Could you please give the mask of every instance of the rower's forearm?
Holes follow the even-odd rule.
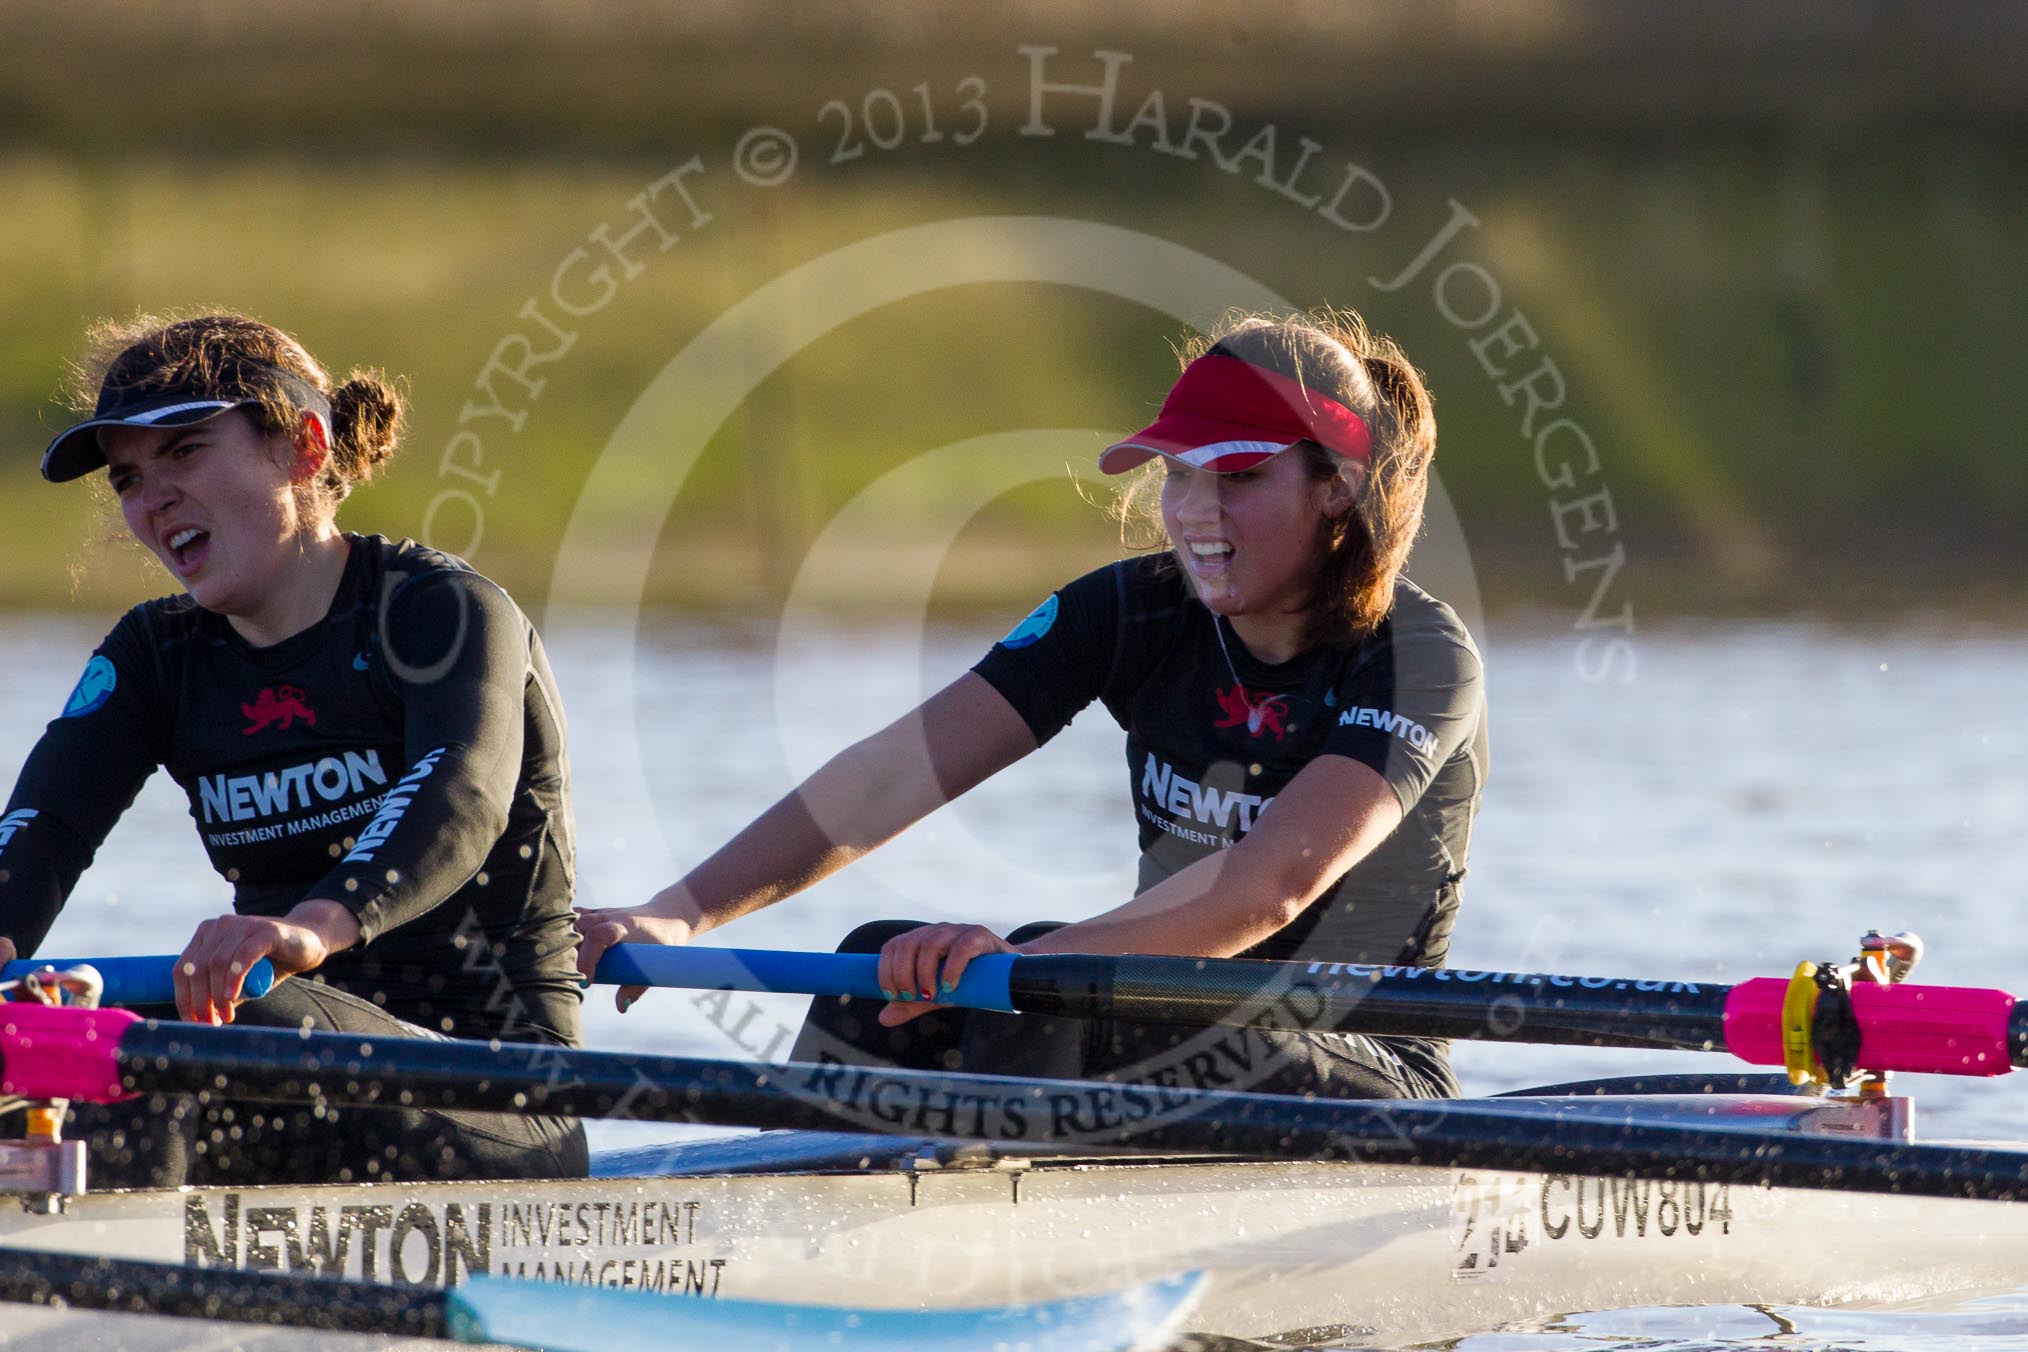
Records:
[[[824,839],[807,812],[800,810],[793,795],[779,803],[674,884],[657,894],[648,905],[649,913],[688,924],[692,938],[778,902],[826,878],[865,851],[845,848]]]
[[[1246,836],[1220,852],[1198,859],[1111,912],[1049,934],[1028,949],[1037,952],[1139,953],[1225,958],[1247,951],[1289,925],[1396,828],[1402,815],[1392,788],[1367,766],[1329,755],[1304,770]]]
[[[821,881],[892,837],[944,802],[932,786],[910,785],[878,772],[862,744],[834,758],[792,793],[777,802],[677,883],[663,890],[649,903],[649,913],[689,924],[693,937],[787,898]]]
[[[1195,863],[1109,912],[1062,928],[1021,945],[1022,952],[1118,954],[1133,953],[1222,958],[1243,952],[1277,932],[1301,911],[1305,898],[1247,874],[1229,852]]]
[[[309,897],[298,903],[284,918],[290,923],[299,925],[315,933],[328,955],[346,950],[358,943],[362,928],[357,916],[341,902],[327,898]]]
[[[1234,924],[1224,919],[1197,920],[1187,912],[1177,916],[1128,916],[1111,913],[1065,927],[1017,946],[1024,953],[1149,954],[1215,958],[1234,957],[1281,929],[1279,923]]]

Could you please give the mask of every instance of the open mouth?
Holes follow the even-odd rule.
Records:
[[[1225,571],[1236,551],[1230,543],[1222,541],[1205,542],[1193,541],[1186,544],[1188,559],[1192,570],[1200,574]]]
[[[193,527],[178,530],[166,539],[165,545],[172,561],[178,571],[187,573],[199,565],[207,551],[210,538],[208,532]]]

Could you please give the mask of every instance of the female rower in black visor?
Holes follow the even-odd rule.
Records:
[[[937,1006],[972,957],[991,952],[1132,953],[1442,965],[1487,761],[1480,656],[1456,614],[1400,575],[1420,525],[1436,435],[1428,391],[1400,350],[1347,315],[1238,318],[1195,344],[1158,420],[1101,455],[1108,474],[1155,463],[1136,490],[1158,498],[1166,551],[1116,563],[1061,587],[961,678],[902,720],[846,750],[680,881],[640,908],[588,912],[580,961],[586,972],[615,941],[681,943],[816,882],[1045,742],[1094,701],[1123,727],[1141,851],[1139,893],[1091,919],[998,935],[978,925],[883,922],[856,931],[846,949],[878,949],[886,1007],[817,1000],[796,1057],[838,1056],[907,1066],[1368,1097],[1426,1097],[1456,1092],[1441,1042],[972,1013]]]
[[[83,381],[94,412],[50,443],[41,470],[53,482],[102,471],[127,526],[183,590],[129,610],[90,659],[72,696],[29,755],[6,809],[15,828],[0,849],[0,959],[33,955],[99,845],[158,765],[182,787],[213,867],[232,885],[232,909],[195,927],[175,974],[177,1013],[194,1021],[574,1044],[581,1024],[570,907],[573,857],[562,712],[538,636],[509,596],[460,561],[417,545],[339,531],[338,503],[394,452],[404,412],[399,392],[371,371],[336,384],[289,334],[238,314],[99,326]],[[412,1111],[340,1114],[161,1098],[77,1110],[98,1180],[116,1185],[582,1174],[587,1156],[576,1121],[544,1116]],[[238,1003],[246,971],[264,957],[285,979],[261,1000]]]

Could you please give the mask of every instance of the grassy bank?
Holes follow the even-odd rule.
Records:
[[[0,529],[15,546],[0,605],[63,604],[82,561],[84,602],[111,605],[154,588],[145,570],[104,549],[85,494],[40,486],[31,463],[53,420],[57,369],[87,317],[171,305],[233,305],[285,324],[336,367],[374,363],[409,377],[416,407],[410,443],[386,481],[347,506],[351,525],[414,534],[447,488],[473,491],[484,520],[469,524],[439,505],[433,537],[474,557],[521,593],[540,597],[589,469],[654,376],[731,306],[800,264],[899,227],[985,214],[1054,215],[1118,225],[1203,252],[1302,303],[1348,303],[1397,336],[1428,373],[1440,403],[1441,470],[1494,603],[1574,596],[1566,566],[1614,543],[1658,566],[1643,604],[1667,609],[1676,578],[1698,579],[1719,596],[1776,597],[1805,577],[1899,579],[1973,572],[2011,558],[2014,519],[2028,504],[2028,399],[2012,368],[2028,295],[2018,222],[2028,218],[2028,168],[2006,144],[1954,138],[1718,137],[1667,152],[1595,139],[1379,138],[1330,145],[1335,163],[1355,159],[1387,185],[1393,207],[1381,229],[1348,234],[1243,176],[1137,148],[987,135],[975,157],[911,144],[884,161],[830,166],[813,152],[791,185],[763,192],[726,175],[718,144],[697,193],[712,219],[643,264],[598,313],[571,322],[569,351],[531,372],[540,392],[491,377],[523,422],[467,416],[495,347],[514,333],[543,337],[520,313],[588,235],[700,144],[672,128],[665,156],[584,166],[481,158],[322,165],[299,159],[89,161],[22,154],[1,163],[0,440]],[[765,605],[781,596],[824,526],[868,486],[952,441],[1025,427],[1126,428],[1158,402],[1170,369],[1168,320],[1098,292],[1007,282],[888,304],[802,346],[720,425],[674,496],[649,584],[658,603]],[[1017,598],[1107,549],[1105,529],[1063,476],[987,505],[942,565],[953,598]],[[1515,380],[1547,356],[1568,391],[1561,409],[1598,447],[1598,467],[1554,487],[1536,465]],[[1474,274],[1380,291],[1455,210],[1477,218],[1445,258],[1477,262],[1502,290],[1495,319],[1470,327]],[[969,501],[963,468],[893,501],[886,529],[898,546],[944,532]],[[1614,528],[1565,547],[1555,505],[1608,492]],[[1519,312],[1541,346],[1510,359],[1472,345]],[[652,465],[641,466],[643,504],[671,498]],[[883,567],[862,550],[867,601],[880,601]],[[1068,436],[1062,459],[1084,463],[1096,443]]]

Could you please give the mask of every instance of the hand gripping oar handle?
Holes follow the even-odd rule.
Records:
[[[98,971],[104,983],[100,1003],[110,1005],[168,1005],[174,1003],[174,955],[74,958],[41,958],[13,961],[0,968],[0,980],[13,980],[50,966],[60,970],[86,964]],[[248,971],[243,987],[243,999],[256,999],[268,993],[275,981],[273,967],[263,958]]]

